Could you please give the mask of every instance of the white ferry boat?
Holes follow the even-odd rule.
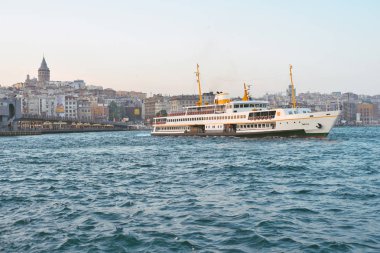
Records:
[[[197,64],[197,77],[199,92],[199,100],[196,106],[186,107],[183,113],[174,113],[164,117],[157,117],[153,119],[153,129],[151,134],[155,136],[228,136],[251,137],[271,136],[320,137],[326,137],[334,125],[341,111],[312,112],[309,108],[297,108],[295,99],[294,88],[292,77],[292,68],[290,65],[290,74],[292,86],[292,108],[279,108],[271,109],[267,101],[259,101],[251,100],[246,85],[244,85],[244,95],[242,100],[238,101],[232,101],[227,93],[218,93],[215,98],[215,103],[211,105],[203,105],[200,86],[199,67]]]

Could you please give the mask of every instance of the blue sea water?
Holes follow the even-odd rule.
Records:
[[[0,139],[0,252],[380,252],[380,127],[358,127],[354,128],[335,128],[328,139],[303,139],[281,138],[256,139],[212,137],[151,137],[148,132],[117,132],[27,136]]]

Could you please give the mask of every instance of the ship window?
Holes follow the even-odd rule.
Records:
[[[254,104],[249,104],[249,107],[252,108],[254,107]]]
[[[244,104],[244,108],[245,108],[249,107],[249,104]]]
[[[234,108],[239,108],[239,105],[238,104],[234,104]]]

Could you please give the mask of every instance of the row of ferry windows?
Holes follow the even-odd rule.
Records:
[[[242,119],[246,118],[246,115],[234,115],[232,116],[215,116],[207,117],[189,118],[185,118],[171,119],[167,119],[167,122],[173,122],[190,121],[195,121],[212,120],[218,120],[235,119]]]
[[[190,130],[190,127],[159,127],[161,128],[157,128],[157,130]]]
[[[235,109],[240,108],[266,108],[266,104],[234,104],[234,107]]]
[[[267,124],[252,124],[238,125],[238,127],[239,129],[244,128],[267,128],[272,127],[273,129],[274,125],[275,124],[271,124],[265,123]]]

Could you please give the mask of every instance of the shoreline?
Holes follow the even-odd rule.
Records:
[[[81,130],[75,129],[69,129],[49,130],[22,130],[8,131],[10,130],[4,131],[0,131],[0,137],[24,136],[41,135],[48,134],[52,134],[73,133],[78,133],[99,132],[105,132],[126,131],[133,131],[131,130],[130,130],[118,128],[116,129],[79,129]]]

